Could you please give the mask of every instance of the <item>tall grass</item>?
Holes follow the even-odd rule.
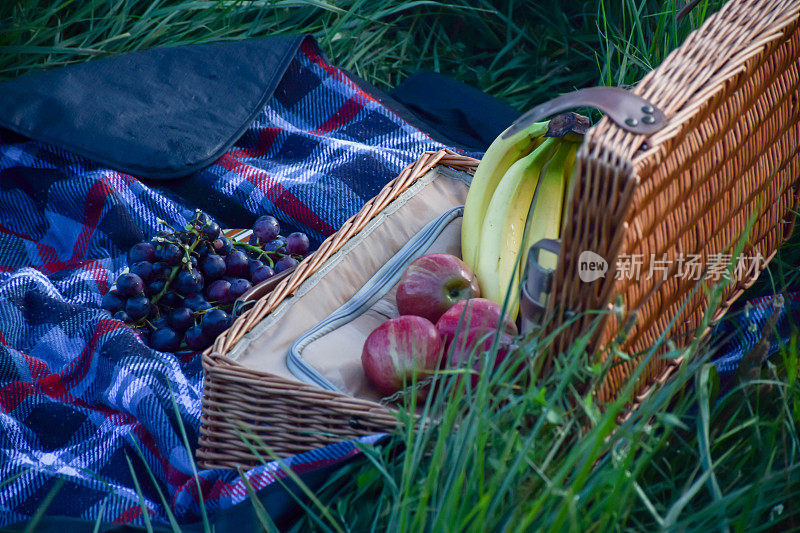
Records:
[[[796,530],[800,525],[795,499],[800,495],[800,388],[797,383],[800,355],[796,332],[764,368],[757,349],[746,355],[738,375],[721,380],[711,362],[716,346],[700,335],[686,348],[679,349],[668,343],[672,324],[651,350],[616,400],[599,409],[593,393],[614,362],[597,365],[598,355],[586,351],[589,334],[576,339],[566,353],[554,354],[554,372],[538,376],[529,361],[550,352],[550,338],[538,334],[522,339],[520,349],[491,371],[497,352],[473,355],[486,360],[476,387],[457,377],[444,377],[438,394],[425,404],[419,419],[410,415],[418,410],[413,397],[400,409],[401,431],[382,447],[363,446],[366,458],[330,479],[318,496],[336,528],[345,527],[353,531],[513,531],[710,530],[735,531]],[[665,350],[658,357],[683,357],[687,361],[673,378],[635,407],[627,403],[638,374],[659,346]],[[295,532],[304,530],[322,515],[315,511],[295,525]],[[708,287],[711,302],[718,302],[723,286]],[[711,306],[697,331],[704,331],[715,309]],[[761,340],[772,340],[774,324],[767,324]],[[744,239],[735,248],[740,253]]]
[[[141,2],[102,0],[14,0],[0,3],[0,79],[15,77],[24,73],[151,47],[236,40],[291,33],[313,34],[334,63],[387,90],[420,68],[443,72],[501,98],[521,110],[578,87],[602,83],[630,83],[664,56],[716,2],[704,2],[685,20],[673,27],[661,2],[625,0],[609,2],[599,8],[597,0],[549,2],[527,2],[480,0],[339,0],[156,0]],[[668,35],[664,41],[648,39],[654,35]]]
[[[793,502],[800,490],[800,464],[798,460],[798,386],[784,371],[797,367],[797,351],[786,351],[780,361],[757,380],[741,382],[720,399],[715,373],[706,353],[689,353],[690,362],[670,381],[619,424],[622,402],[613,403],[601,414],[592,403],[591,389],[580,393],[574,385],[595,377],[579,341],[568,353],[556,357],[559,371],[544,377],[526,374],[528,368],[507,368],[482,378],[475,390],[453,379],[425,410],[422,423],[406,417],[403,429],[389,444],[379,447],[363,446],[367,458],[331,479],[318,495],[339,524],[353,531],[572,530],[576,531],[717,529],[751,531],[797,524]],[[308,516],[294,528],[299,531],[312,526]],[[544,339],[533,339],[532,350],[544,349]]]

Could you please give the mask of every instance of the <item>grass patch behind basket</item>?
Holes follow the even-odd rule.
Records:
[[[633,83],[657,63],[709,14],[722,4],[721,0],[703,0],[684,20],[674,23],[675,3],[643,0],[532,2],[477,0],[432,1],[396,0],[321,2],[307,0],[231,1],[159,0],[141,2],[19,0],[0,4],[0,79],[12,78],[22,74],[121,53],[162,46],[239,40],[280,34],[305,33],[314,35],[333,63],[351,71],[383,89],[394,87],[412,73],[424,69],[440,71],[505,100],[521,111],[573,89],[592,85]]]

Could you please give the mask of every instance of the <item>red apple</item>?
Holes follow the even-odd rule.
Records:
[[[436,324],[446,346],[455,336],[457,331],[469,330],[477,328],[484,328],[497,329],[501,321],[501,315],[502,307],[495,302],[484,298],[471,298],[457,303],[443,314]],[[518,334],[517,325],[506,315],[502,319],[503,325],[502,330],[510,335],[514,336]]]
[[[448,368],[458,368],[465,367],[472,359],[472,369],[477,371],[471,375],[471,385],[476,387],[479,377],[478,373],[482,367],[485,355],[492,347],[497,330],[496,327],[476,326],[468,329],[460,330],[453,341],[449,345],[446,358]],[[494,368],[506,358],[510,346],[513,341],[513,336],[507,332],[501,331],[497,352],[494,361]]]
[[[423,255],[413,261],[402,275],[398,285],[396,297],[398,309],[401,315],[415,315],[423,317],[435,323],[447,310],[460,301],[479,296],[480,291],[477,279],[471,269],[457,257],[443,253]]]
[[[417,382],[423,379],[430,373],[438,368],[442,352],[442,344],[440,336],[434,324],[428,320],[419,316],[407,315],[388,320],[376,328],[366,339],[362,353],[362,364],[366,374],[378,390],[385,395],[393,394],[412,382],[412,376],[416,375]]]

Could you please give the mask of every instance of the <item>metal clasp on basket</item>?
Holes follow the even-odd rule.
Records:
[[[548,297],[552,290],[552,283],[555,270],[542,267],[539,261],[540,251],[547,251],[558,256],[561,251],[561,241],[552,239],[541,239],[530,248],[524,270],[524,278],[522,283],[520,304],[521,318],[521,329],[523,334],[529,332],[535,328],[541,326],[545,311]]]

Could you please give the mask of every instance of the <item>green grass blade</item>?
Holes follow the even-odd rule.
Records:
[[[173,531],[177,533],[180,533],[181,529],[171,509],[171,506],[163,492],[139,445],[133,437],[133,435],[129,433],[130,440],[143,464],[153,485],[156,489],[168,519]]]
[[[270,533],[277,532],[278,530],[274,522],[271,518],[258,497],[250,482],[246,477],[243,472],[240,472],[240,476],[245,486],[248,493],[249,499],[253,506],[257,517],[263,528]]]
[[[36,527],[44,516],[46,511],[57,495],[67,480],[62,477],[57,477],[54,482],[53,485],[47,493],[37,508],[34,514],[28,522],[24,531],[26,533],[32,533],[36,531]]]
[[[211,533],[211,527],[207,513],[198,472],[191,449],[181,415],[172,390],[171,386],[169,386],[170,396],[174,412],[183,443],[189,460],[191,464],[193,476],[198,490],[198,498],[203,526],[205,533]]]
[[[149,517],[150,512],[145,503],[145,499],[140,486],[139,481],[129,457],[125,454],[126,461],[130,472],[139,501],[140,507],[142,510],[142,514],[145,525],[145,527],[149,533],[153,533],[153,528]]]

